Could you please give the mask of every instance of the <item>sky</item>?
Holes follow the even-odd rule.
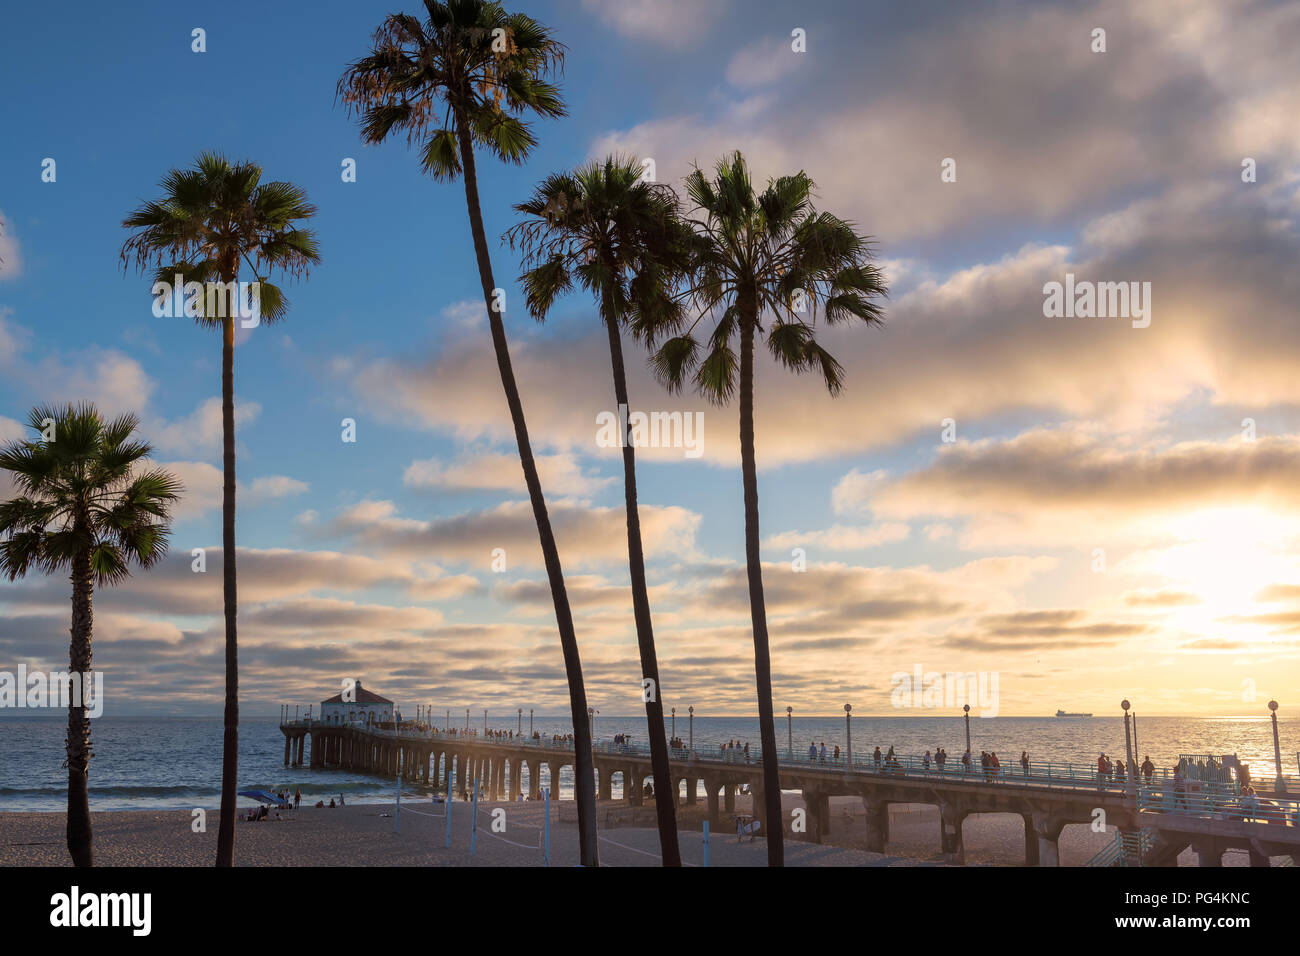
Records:
[[[763,558],[777,711],[906,715],[891,696],[899,671],[997,674],[1001,715],[1117,711],[1121,697],[1148,715],[1264,714],[1268,699],[1300,700],[1300,483],[1300,226],[1300,5],[1282,2],[777,3],[755,0],[516,0],[564,41],[566,118],[536,123],[539,146],[521,168],[479,159],[480,193],[517,374],[574,608],[589,702],[606,713],[637,713],[641,688],[626,561],[621,454],[597,443],[597,415],[614,407],[607,343],[592,301],[575,292],[540,326],[521,307],[518,258],[500,238],[540,177],[616,151],[654,159],[656,181],[671,183],[739,148],[759,179],[805,170],[817,184],[817,204],[870,234],[890,287],[883,326],[833,329],[824,341],[848,372],[840,397],[762,357],[757,378],[756,423]],[[291,286],[287,320],[241,333],[236,353],[240,695],[246,716],[324,700],[350,677],[410,708],[566,711],[567,693],[554,616],[481,301],[462,188],[427,178],[404,140],[366,147],[333,91],[384,15],[421,4],[324,0],[304,9],[235,0],[218,8],[171,3],[24,5],[8,12],[0,46],[0,441],[18,440],[32,405],[88,399],[107,413],[137,412],[156,458],[186,483],[166,561],[95,597],[94,665],[105,673],[106,713],[220,714],[223,690],[220,531],[220,339],[185,319],[154,318],[148,280],[121,264],[122,218],[203,150],[220,150],[303,187],[314,204],[322,262]],[[756,713],[735,409],[664,393],[637,343],[625,339],[633,409],[703,413],[701,454],[650,447],[637,452],[641,513],[665,706],[729,716]],[[0,583],[0,669],[66,666],[69,584],[62,576]],[[1131,282],[1148,291],[1145,318],[1046,316],[1046,283]],[[194,548],[206,549],[206,572],[192,571]]]

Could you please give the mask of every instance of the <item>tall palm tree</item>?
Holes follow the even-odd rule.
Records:
[[[636,330],[644,316],[660,324],[681,310],[672,295],[674,283],[682,268],[689,237],[676,213],[677,199],[668,188],[641,181],[641,165],[633,159],[613,156],[571,172],[549,176],[537,186],[532,197],[514,208],[527,217],[508,232],[512,247],[517,243],[524,249],[526,271],[521,278],[530,314],[543,321],[557,297],[577,284],[594,295],[608,335],[616,405],[621,409],[630,407],[620,332],[626,322]],[[650,610],[637,498],[634,448],[627,433],[623,442],[627,536],[635,623],[643,678],[651,680],[653,693],[644,695],[663,865],[681,866],[675,816],[676,791],[671,774],[663,714],[662,695]]]
[[[106,422],[92,404],[33,408],[27,425],[37,434],[34,440],[12,442],[0,449],[0,467],[11,472],[19,496],[0,503],[0,570],[11,582],[33,570],[48,574],[70,569],[72,589],[69,657],[70,673],[82,675],[82,693],[69,695],[66,747],[68,778],[66,842],[75,866],[93,865],[92,832],[87,787],[91,745],[85,695],[92,664],[93,588],[117,584],[129,576],[132,563],[148,569],[166,555],[171,507],[181,492],[179,480],[165,470],[144,468],[151,446],[133,437],[140,420],[131,413]]]
[[[769,865],[784,865],[783,834],[772,695],[770,655],[759,545],[759,518],[754,439],[754,342],[759,334],[778,363],[796,373],[819,372],[832,396],[842,390],[845,370],[815,338],[818,315],[828,325],[860,321],[870,325],[883,321],[877,299],[888,294],[882,274],[874,264],[870,241],[856,233],[854,225],[813,207],[813,182],[803,172],[770,180],[761,195],[755,192],[745,160],[738,151],[718,162],[713,180],[697,169],[686,178],[687,193],[694,204],[695,247],[689,293],[701,312],[689,330],[665,340],[652,358],[656,374],[671,391],[680,390],[689,378],[701,394],[718,405],[731,401],[739,387],[739,419],[745,517],[746,560],[753,632],[762,754]],[[708,317],[715,322],[704,344],[695,338],[695,328]],[[732,344],[739,338],[739,362]]]
[[[142,272],[152,269],[155,291],[174,282],[176,276],[217,291],[195,303],[194,318],[202,326],[222,330],[223,524],[223,587],[226,655],[226,684],[220,816],[216,866],[233,866],[238,757],[238,684],[235,507],[235,444],[233,367],[235,320],[240,305],[234,284],[250,275],[258,291],[258,321],[271,324],[285,317],[289,303],[282,290],[268,279],[276,270],[289,277],[303,276],[320,257],[314,232],[301,224],[317,212],[300,187],[286,181],[262,182],[262,166],[249,161],[231,162],[218,153],[204,152],[191,169],[169,171],[160,184],[162,198],[143,203],[122,222],[132,233],[121,250],[124,267],[132,262]]]
[[[589,720],[579,651],[561,564],[529,439],[524,413],[510,358],[479,201],[474,149],[478,145],[503,162],[522,163],[536,142],[524,113],[556,118],[566,114],[558,89],[547,80],[563,63],[564,48],[545,27],[524,14],[508,13],[494,0],[425,0],[426,20],[407,14],[390,14],[374,33],[371,52],[348,66],[336,88],[349,113],[359,115],[363,140],[378,144],[398,130],[420,146],[423,169],[440,182],[463,178],[472,237],[494,349],[540,540],[557,619],[568,684],[575,741],[575,770],[581,861],[585,866],[598,866],[594,771]]]

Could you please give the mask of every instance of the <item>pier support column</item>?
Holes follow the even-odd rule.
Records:
[[[1250,864],[1251,867],[1270,867],[1270,858],[1252,846],[1248,848]]]
[[[499,755],[494,761],[493,786],[493,800],[498,802],[502,800],[505,792],[505,761],[503,756]]]
[[[722,823],[720,809],[719,790],[721,785],[718,781],[705,778],[704,782],[708,814],[711,828],[718,832],[721,828]]]
[[[549,785],[551,792],[551,801],[557,801],[560,799],[560,776],[562,764],[556,763],[549,763],[550,777]]]
[[[760,777],[750,783],[751,814],[760,825],[758,831],[759,835],[767,836],[768,831],[768,823],[763,790]]]
[[[806,817],[805,822],[805,842],[821,843],[825,826],[822,819],[823,807],[823,796],[815,790],[803,789],[802,796],[804,801]]]
[[[963,823],[966,812],[950,805],[940,805],[943,846],[943,852],[947,861],[962,866],[965,862],[963,832]]]
[[[885,853],[889,837],[889,806],[887,802],[863,797],[866,820],[866,844],[869,851],[880,853]]]
[[[1037,838],[1038,866],[1059,866],[1059,836],[1065,823],[1047,814],[1032,814],[1034,832]]]
[[[1026,866],[1038,866],[1040,862],[1039,841],[1037,834],[1034,829],[1032,815],[1028,814],[1022,814],[1024,829],[1025,858],[1024,862]]]
[[[1193,848],[1198,858],[1198,865],[1202,867],[1223,867],[1222,857],[1224,850],[1223,845],[1213,840],[1202,843],[1193,843]]]
[[[534,758],[528,763],[529,775],[529,796],[530,800],[537,800],[541,798],[541,779],[540,774],[541,760]]]
[[[687,778],[686,801],[688,805],[695,805],[697,802],[697,785],[698,781],[693,775]]]
[[[730,782],[724,785],[724,811],[729,814],[735,813],[735,807],[736,785]]]
[[[606,768],[601,768],[598,770],[599,778],[598,798],[605,801],[612,800],[612,777],[613,771]]]
[[[292,737],[286,735],[285,743],[284,762],[285,767],[290,765],[290,754]]]

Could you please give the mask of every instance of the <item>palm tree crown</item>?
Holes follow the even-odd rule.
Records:
[[[631,158],[612,156],[570,172],[550,175],[535,188],[533,196],[514,207],[528,218],[508,231],[509,241],[524,249],[526,270],[521,278],[529,312],[541,321],[557,299],[577,284],[597,297],[602,318],[607,322],[631,321],[634,333],[645,327],[659,328],[680,318],[681,306],[671,295],[680,270],[685,267],[691,236],[677,215],[677,198],[668,187],[643,181],[639,162]]]
[[[124,266],[132,262],[143,271],[153,265],[155,282],[171,283],[177,273],[194,282],[233,281],[244,264],[252,271],[259,286],[260,319],[271,324],[286,314],[289,302],[280,288],[266,279],[276,269],[291,277],[303,276],[320,259],[315,232],[298,224],[317,212],[300,187],[284,181],[262,182],[262,166],[251,162],[232,162],[218,153],[200,153],[192,169],[171,170],[160,183],[163,198],[144,202],[123,221],[124,228],[135,230],[122,246],[121,255]],[[206,326],[219,326],[223,320],[201,308],[195,320]]]
[[[876,299],[888,295],[882,272],[873,263],[871,241],[858,235],[852,224],[813,207],[813,181],[803,172],[770,180],[762,194],[756,194],[743,156],[738,152],[718,162],[712,181],[697,169],[686,178],[686,190],[696,208],[693,268],[689,292],[701,314],[689,331],[666,340],[653,357],[656,374],[671,391],[679,390],[690,376],[702,396],[723,405],[735,395],[738,364],[733,342],[748,322],[761,334],[774,357],[793,372],[819,371],[831,395],[840,392],[845,377],[841,364],[816,340],[817,317],[830,326],[859,320],[877,325],[883,317]],[[694,327],[708,314],[718,320],[704,345],[694,335]],[[775,317],[765,331],[760,320],[769,314]],[[650,331],[672,331],[669,324]]]
[[[77,556],[89,552],[91,573],[97,585],[116,584],[128,576],[131,563],[146,568],[156,564],[167,552],[169,510],[181,491],[179,480],[162,469],[139,470],[137,466],[151,453],[149,444],[131,438],[140,421],[131,413],[106,422],[92,405],[84,404],[62,408],[42,407],[32,410],[28,424],[39,436],[52,427],[52,440],[20,441],[0,449],[0,467],[11,472],[20,495],[0,505],[0,571],[12,581],[31,571],[50,573],[69,567]]]
[[[420,143],[423,168],[439,180],[453,179],[463,171],[457,133],[463,128],[474,141],[505,161],[521,164],[536,142],[529,125],[522,117],[527,111],[555,119],[566,114],[558,89],[545,78],[562,66],[565,49],[544,26],[525,14],[506,12],[500,3],[487,0],[425,0],[426,20],[407,14],[390,14],[374,33],[371,53],[351,64],[337,84],[337,94],[349,111],[360,115],[364,141],[382,143],[393,129],[406,131],[408,143]]]

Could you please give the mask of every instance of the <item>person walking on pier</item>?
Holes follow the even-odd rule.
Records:
[[[927,750],[924,755],[923,760],[923,766],[925,771],[928,772],[931,766],[931,754],[929,750]]]
[[[999,760],[995,752],[990,752],[990,769],[992,778],[996,781],[1000,776],[1001,769]]]
[[[935,759],[940,773],[943,774],[946,763],[947,757],[946,751],[943,748],[939,747],[936,750],[936,755]]]
[[[809,746],[808,756],[810,763],[815,762],[817,753],[816,749],[816,745],[814,742],[810,742],[810,748]]]
[[[820,745],[820,752],[819,754],[820,758],[819,762],[824,765],[826,761],[826,746],[823,740]]]
[[[876,768],[878,771],[880,769],[882,761],[882,753],[879,747],[877,746],[874,751],[873,757]]]
[[[1147,785],[1150,786],[1152,777],[1155,769],[1154,765],[1151,760],[1149,755],[1146,755],[1145,759],[1140,769],[1145,779]]]
[[[968,748],[964,753],[961,761],[963,765],[963,773],[969,773],[971,762],[971,752]]]

